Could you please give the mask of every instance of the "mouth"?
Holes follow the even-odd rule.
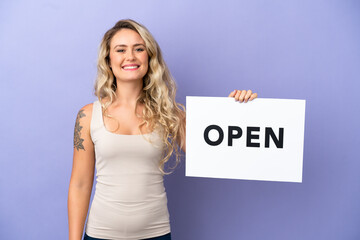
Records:
[[[122,66],[122,69],[127,70],[135,70],[139,68],[140,66],[141,65],[132,64],[130,65],[126,65]]]

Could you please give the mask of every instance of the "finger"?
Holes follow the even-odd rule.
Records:
[[[234,90],[234,91],[230,93],[228,97],[234,97],[236,93],[237,90]]]
[[[247,91],[246,90],[242,90],[240,95],[239,100],[241,102],[243,102],[245,96]]]
[[[244,98],[244,101],[245,103],[248,102],[249,99],[252,93],[252,91],[250,90],[248,90]]]
[[[253,93],[250,98],[249,101],[252,101],[253,99],[257,98],[258,94],[257,93]]]
[[[235,98],[236,101],[239,101],[239,99],[241,92],[242,91],[238,90],[237,91],[234,98]]]

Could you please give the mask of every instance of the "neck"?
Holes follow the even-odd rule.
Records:
[[[119,104],[134,105],[136,104],[137,100],[137,99],[140,95],[143,87],[143,83],[141,78],[139,81],[132,81],[126,82],[115,80],[117,81],[116,98],[115,102]]]

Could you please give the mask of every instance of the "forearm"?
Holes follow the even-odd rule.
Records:
[[[82,187],[74,186],[74,184],[70,183],[68,197],[68,212],[69,234],[69,240],[81,240],[83,232],[85,222],[89,206],[90,199],[91,193],[91,187]]]

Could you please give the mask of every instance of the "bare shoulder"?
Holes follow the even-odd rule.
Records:
[[[90,123],[92,115],[93,103],[91,103],[84,106],[78,111],[76,119],[76,123],[81,123],[87,126],[90,126]]]
[[[79,111],[79,112],[81,111],[86,114],[91,116],[93,107],[93,103],[90,103],[82,107]]]

